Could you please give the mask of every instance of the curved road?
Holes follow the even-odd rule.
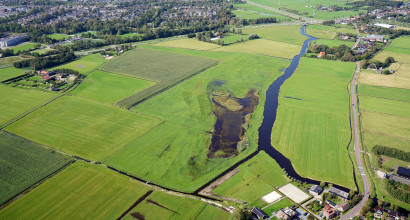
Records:
[[[351,84],[350,92],[351,96],[352,112],[353,119],[354,141],[354,150],[358,168],[363,180],[364,186],[364,194],[362,199],[359,204],[354,207],[347,215],[341,216],[341,220],[349,219],[353,217],[358,214],[366,201],[368,200],[370,191],[369,183],[365,172],[362,163],[360,155],[361,153],[359,142],[359,135],[357,113],[356,108],[357,104],[355,85],[358,75],[360,68],[359,62],[356,62],[356,69]]]

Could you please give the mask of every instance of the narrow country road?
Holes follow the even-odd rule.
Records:
[[[352,47],[351,49],[353,50],[353,49],[357,47],[360,42],[360,35],[358,34],[360,34],[358,29],[357,28],[356,24],[354,23],[352,24],[354,25],[357,35],[357,39],[355,43]]]
[[[370,189],[368,180],[362,164],[361,158],[360,156],[361,152],[359,142],[359,135],[357,113],[356,109],[357,103],[355,86],[359,71],[360,71],[360,67],[359,62],[356,62],[356,68],[351,84],[350,92],[351,96],[352,111],[353,121],[354,143],[354,150],[358,168],[364,184],[364,192],[363,197],[359,204],[354,207],[347,215],[341,216],[341,220],[349,219],[353,217],[358,214],[365,203],[368,200],[369,196]]]

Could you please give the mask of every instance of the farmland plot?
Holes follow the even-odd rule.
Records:
[[[299,45],[303,45],[303,43],[307,38],[304,36],[300,34],[300,30],[301,26],[299,25],[288,25],[284,26],[274,26],[260,27],[243,29],[243,33],[248,35],[255,34],[256,34],[263,39],[282,42],[287,43]]]
[[[24,69],[18,69],[14,67],[8,67],[4,68],[0,68],[0,82],[5,80],[19,76],[24,74],[26,70]]]

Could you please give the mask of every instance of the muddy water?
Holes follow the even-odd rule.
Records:
[[[250,90],[244,98],[233,97],[229,92],[216,90],[212,94],[212,98],[214,109],[214,114],[218,117],[214,127],[214,131],[209,148],[208,158],[213,158],[230,157],[238,154],[243,149],[247,147],[248,143],[245,134],[249,123],[250,117],[259,101],[259,98],[256,90]]]

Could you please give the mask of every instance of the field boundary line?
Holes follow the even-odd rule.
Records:
[[[370,97],[383,99],[395,101],[404,102],[410,103],[410,101],[406,101],[397,99],[386,98],[377,96],[367,95],[358,95],[361,96],[365,96]]]
[[[140,77],[126,74],[117,72],[109,71],[107,70],[97,69],[98,71],[105,72],[111,74],[118,75],[126,77],[138,79],[142,80],[156,83],[160,83],[161,82],[150,79]]]
[[[370,112],[380,114],[394,116],[404,118],[410,118],[410,116],[405,116],[393,114],[386,113],[372,110],[369,110],[365,108],[361,109],[364,110],[366,112]]]
[[[76,161],[77,160],[72,159],[61,167],[43,178],[31,185],[22,191],[23,192],[18,193],[12,198],[0,205],[0,210],[4,209],[6,207],[12,203],[17,200],[21,197],[35,189],[35,188],[43,183],[49,179],[55,176],[68,167]]]

